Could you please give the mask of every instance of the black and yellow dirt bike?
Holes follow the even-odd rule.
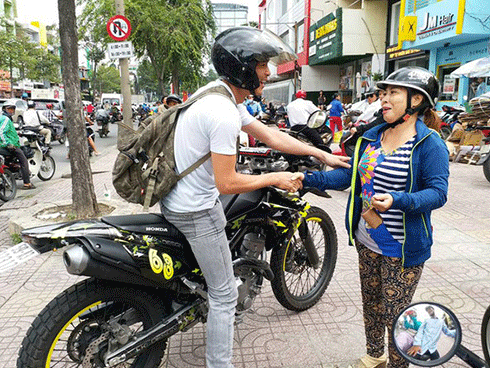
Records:
[[[64,291],[48,304],[35,319],[22,343],[17,364],[20,368],[73,367],[113,367],[117,366],[147,368],[158,366],[165,351],[167,339],[178,332],[187,330],[200,321],[205,323],[208,309],[206,284],[188,243],[182,234],[159,214],[141,214],[137,215],[104,217],[99,220],[89,220],[32,228],[22,232],[23,241],[40,253],[63,247],[69,247],[62,256],[69,274],[90,276]],[[288,310],[303,311],[315,305],[326,290],[334,271],[337,255],[337,237],[334,225],[327,213],[302,199],[304,193],[293,195],[274,188],[266,188],[249,193],[220,197],[228,221],[226,227],[239,294],[236,310],[237,321],[241,320],[260,292],[264,277],[271,282],[273,292],[279,302]],[[270,264],[266,255],[270,251]]]

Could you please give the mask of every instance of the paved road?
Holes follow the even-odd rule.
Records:
[[[365,352],[356,253],[353,248],[347,246],[347,238],[344,228],[344,212],[347,196],[347,192],[331,192],[333,199],[310,197],[311,202],[325,209],[334,220],[339,239],[339,252],[337,265],[332,281],[321,301],[311,309],[302,313],[294,313],[283,309],[275,299],[268,283],[254,305],[254,310],[236,330],[234,364],[236,368],[282,367],[297,368],[342,367]],[[426,264],[414,301],[435,301],[448,306],[456,312],[463,329],[463,345],[481,355],[480,326],[483,314],[490,302],[489,274],[490,270],[490,184],[484,178],[481,167],[450,163],[451,172],[448,204],[433,213],[434,237],[433,256]],[[57,294],[80,279],[67,274],[62,264],[61,252],[43,255],[16,269],[0,275],[0,368],[13,368],[21,341],[34,317]],[[187,332],[172,337],[162,367],[204,367],[204,328],[197,326]],[[94,158],[93,169],[108,172],[97,175],[96,190],[98,196],[102,195],[102,183],[110,184],[110,171],[115,154],[108,148],[103,158]],[[52,200],[69,198],[69,179],[53,181],[56,188],[49,192]],[[2,210],[5,206],[0,209],[0,251],[13,245],[6,231],[8,219]],[[29,212],[29,201],[40,201],[47,198],[45,191],[37,191],[30,197],[18,201],[20,207]],[[445,367],[466,367],[460,359],[453,358]]]

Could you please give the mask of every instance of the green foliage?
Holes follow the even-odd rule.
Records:
[[[103,93],[120,93],[121,89],[120,82],[120,76],[119,71],[116,67],[112,66],[100,65],[98,72],[96,89],[97,89]]]
[[[138,81],[138,88],[141,93],[151,93],[161,95],[162,91],[160,90],[157,77],[155,71],[150,62],[146,57],[139,63],[137,71]],[[164,93],[168,95],[169,88],[168,84],[164,89]]]
[[[381,73],[377,72],[379,73],[374,73],[372,76],[372,80],[375,81],[379,81],[383,79],[383,77],[382,73]]]
[[[11,235],[11,239],[14,245],[22,242],[22,238],[21,238],[20,234],[16,233],[12,234]]]
[[[153,68],[161,92],[171,78],[176,82],[186,85],[199,84],[203,78],[202,71],[204,57],[210,53],[209,37],[214,35],[215,27],[210,0],[161,0],[156,2],[152,0],[125,0],[125,15],[130,20],[132,27],[132,32],[129,40],[133,42],[135,52],[138,57],[147,57]],[[79,3],[85,5],[79,24],[80,34],[90,33],[96,40],[108,40],[106,29],[107,20],[114,14],[114,0],[79,0]]]

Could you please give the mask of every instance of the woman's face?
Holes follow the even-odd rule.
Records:
[[[396,121],[405,114],[405,111],[407,107],[407,89],[402,87],[394,86],[387,86],[386,93],[381,102],[382,106],[382,111],[384,119],[387,123],[392,123]]]
[[[396,121],[404,115],[407,107],[407,98],[408,92],[406,88],[397,86],[388,86],[383,97],[381,102],[383,111],[382,110],[384,119],[387,123],[392,123]],[[417,93],[412,95],[411,102],[411,107],[415,107],[421,104],[423,100],[423,96]]]

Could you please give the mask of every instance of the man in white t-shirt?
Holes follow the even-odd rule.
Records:
[[[34,101],[28,101],[28,109],[24,112],[23,116],[24,122],[24,126],[27,127],[33,128],[37,131],[44,136],[46,145],[50,145],[51,139],[52,134],[50,129],[44,127],[42,124],[46,125],[50,125],[49,121],[43,114],[39,114],[39,112],[35,110],[36,105]]]
[[[379,98],[379,91],[373,87],[365,94],[368,105],[362,114],[358,118],[356,124],[369,124],[377,118],[376,114],[381,108],[381,101]]]
[[[205,96],[180,113],[176,128],[174,146],[177,171],[182,172],[211,151],[211,158],[177,183],[173,190],[160,201],[163,215],[186,236],[205,278],[208,289],[209,310],[207,324],[206,367],[211,368],[231,368],[235,308],[238,295],[236,281],[233,271],[231,254],[225,232],[226,218],[218,198],[220,194],[232,194],[248,192],[271,185],[293,192],[300,188],[300,183],[292,179],[292,173],[280,172],[257,175],[247,175],[236,172],[236,143],[241,129],[273,148],[297,155],[312,155],[333,166],[348,166],[345,160],[301,143],[288,135],[268,128],[249,114],[242,102],[249,93],[260,95],[269,74],[268,61],[274,58],[283,61],[293,60],[295,56],[293,51],[276,36],[267,31],[249,27],[235,27],[222,32],[216,39],[212,49],[212,62],[221,79],[202,88],[221,85],[229,92],[230,98],[223,95],[213,94]]]
[[[300,132],[305,135],[314,146],[321,149],[328,150],[327,146],[325,146],[320,134],[318,131],[307,126],[308,119],[313,112],[320,110],[312,101],[306,99],[306,93],[303,89],[296,92],[296,99],[287,105],[287,110],[290,126],[292,131]]]

